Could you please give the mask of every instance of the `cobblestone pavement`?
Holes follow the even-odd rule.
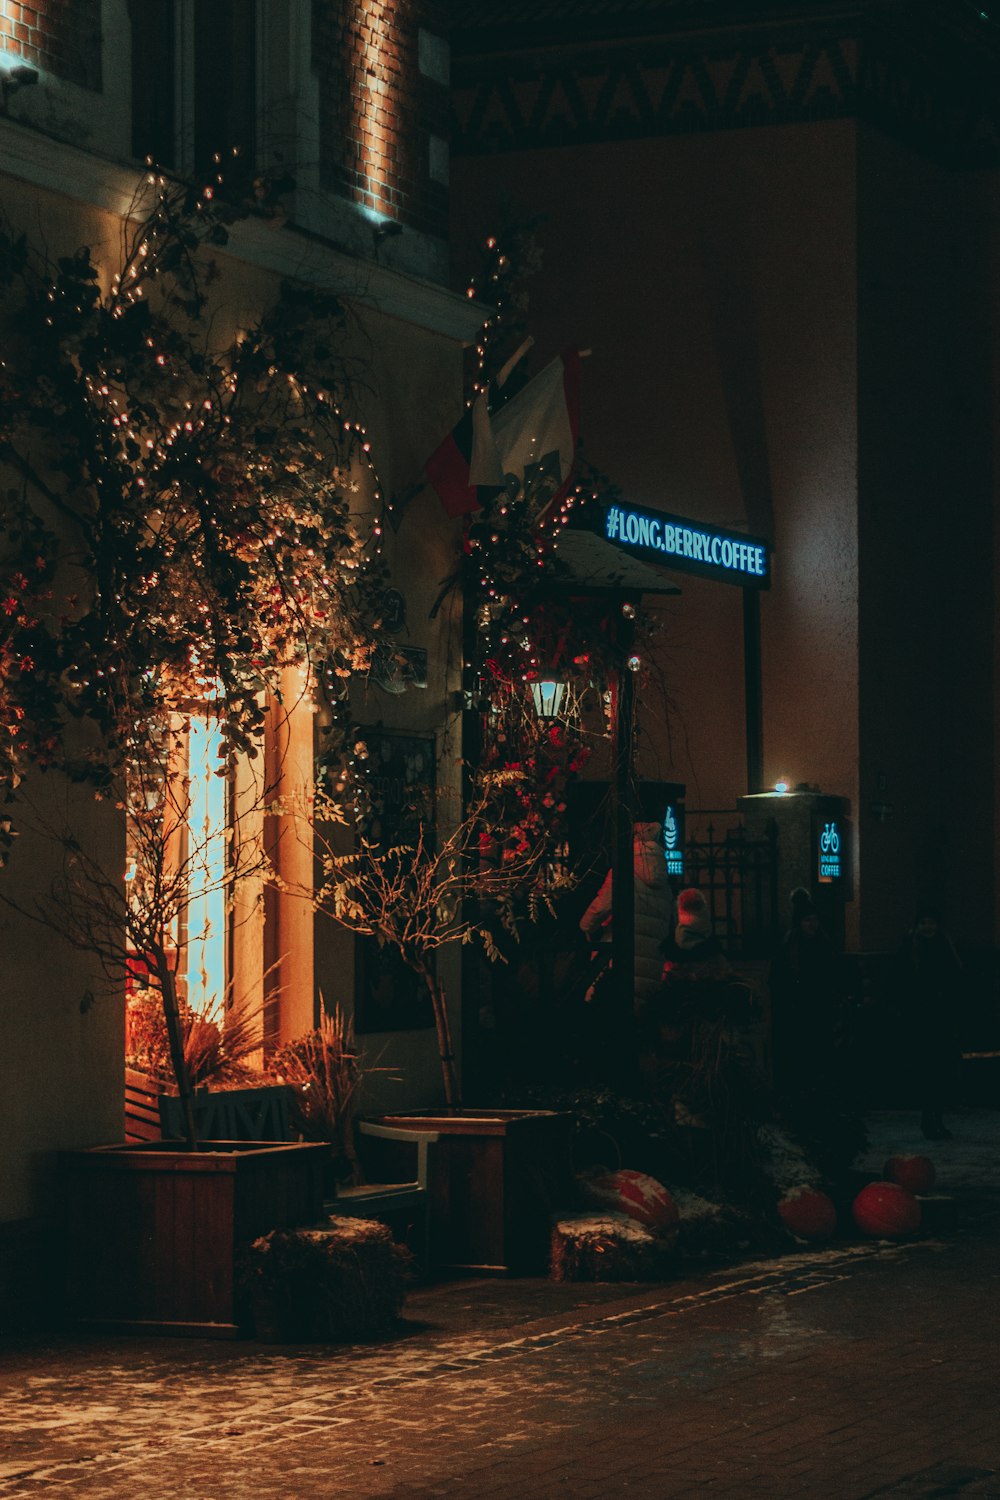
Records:
[[[677,1500],[706,1495],[836,1500],[1000,1497],[1000,1424],[997,1398],[1000,1198],[993,1189],[965,1200],[955,1229],[901,1246],[853,1240],[653,1286],[588,1287],[536,1282],[468,1282],[419,1289],[409,1299],[404,1333],[394,1343],[331,1349],[171,1340],[32,1341],[4,1349],[0,1366],[0,1496],[147,1497],[251,1500],[563,1500]]]

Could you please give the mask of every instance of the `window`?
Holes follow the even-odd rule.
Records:
[[[215,173],[215,156],[224,158],[228,183],[239,186],[252,174],[257,156],[259,0],[130,0],[132,85],[132,152],[139,158],[151,157],[161,166],[203,178]]]
[[[128,813],[126,839],[128,897],[137,924],[131,934],[130,988],[144,989],[147,983],[146,954],[140,949],[140,932],[152,945],[162,945],[170,955],[170,966],[176,975],[178,997],[203,1015],[222,1005],[229,992],[230,921],[228,915],[232,849],[232,794],[228,777],[219,776],[221,735],[216,717],[210,712],[194,712],[175,723],[165,740],[163,763],[135,774]]]
[[[231,184],[252,173],[256,157],[255,127],[257,114],[256,61],[257,43],[257,0],[195,0],[193,162],[197,176],[211,176],[214,156],[219,155],[226,161],[226,178]],[[231,153],[237,152],[235,171]]]
[[[176,48],[175,31],[175,0],[130,0],[132,103],[132,154],[144,160],[149,157],[164,167],[173,168],[176,164],[176,128],[174,58]]]

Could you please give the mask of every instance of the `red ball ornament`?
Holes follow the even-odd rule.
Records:
[[[803,1187],[790,1190],[778,1204],[777,1211],[786,1228],[797,1237],[808,1240],[823,1240],[831,1237],[837,1230],[837,1215],[835,1205],[828,1195],[817,1189]]]
[[[628,1215],[658,1235],[675,1228],[679,1220],[679,1211],[667,1189],[651,1176],[632,1169],[622,1169],[600,1176],[586,1184],[586,1196],[595,1205]]]
[[[920,1205],[912,1193],[893,1181],[876,1181],[863,1188],[854,1201],[853,1215],[856,1226],[863,1233],[876,1238],[901,1238],[913,1233],[919,1228],[921,1221]]]
[[[918,1154],[900,1154],[887,1159],[884,1168],[884,1176],[887,1180],[898,1184],[914,1194],[928,1193],[933,1187],[936,1180],[936,1171],[933,1163],[928,1157]]]

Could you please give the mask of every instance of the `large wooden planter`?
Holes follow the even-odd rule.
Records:
[[[573,1188],[570,1115],[551,1111],[463,1110],[454,1115],[419,1114],[382,1116],[379,1123],[397,1130],[436,1134],[428,1156],[429,1258],[432,1265],[445,1270],[524,1275],[547,1273],[553,1213],[572,1202]],[[366,1150],[377,1144],[381,1161],[390,1177],[407,1172],[405,1158],[391,1157],[394,1141],[363,1142]]]
[[[232,1337],[241,1332],[242,1315],[234,1276],[236,1248],[271,1229],[311,1224],[322,1216],[325,1144],[214,1142],[193,1153],[156,1143],[62,1153],[66,1209],[67,1308],[73,1320],[109,1330]]]

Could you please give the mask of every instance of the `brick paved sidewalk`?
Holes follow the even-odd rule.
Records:
[[[0,1495],[126,1500],[144,1497],[250,1500],[564,1500],[684,1500],[695,1495],[823,1500],[920,1500],[1000,1496],[1000,1423],[997,1405],[1000,1195],[968,1198],[957,1232],[900,1246],[845,1240],[828,1247],[645,1287],[558,1286],[543,1281],[470,1282],[420,1289],[409,1299],[405,1332],[396,1343],[326,1349],[165,1340],[45,1341],[8,1347],[0,1364]],[[963,1171],[984,1178],[966,1134]]]

